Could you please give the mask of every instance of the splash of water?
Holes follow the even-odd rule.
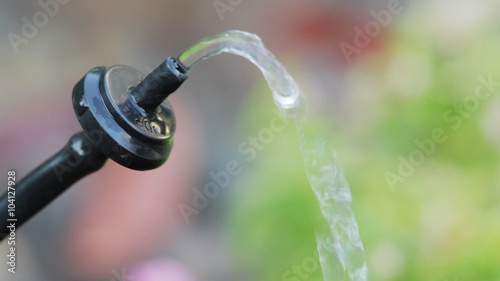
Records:
[[[368,273],[365,261],[363,245],[359,235],[358,225],[351,207],[352,195],[343,172],[340,166],[336,153],[328,144],[325,137],[319,135],[311,136],[305,132],[304,95],[289,73],[265,47],[258,35],[240,31],[228,31],[226,32],[199,42],[179,56],[179,61],[189,69],[203,60],[225,52],[241,56],[252,62],[260,69],[272,90],[274,102],[283,114],[290,119],[294,120],[299,136],[300,147],[309,181],[318,201],[322,215],[327,223],[329,229],[325,231],[318,231],[317,238],[318,249],[324,280],[333,281],[347,280],[358,281],[366,281]]]
[[[291,76],[286,70],[265,47],[260,39],[257,35],[240,31],[228,31],[215,36],[205,39],[194,45],[179,56],[179,60],[183,65],[189,69],[201,61],[208,58],[224,53],[229,53],[243,57],[257,66],[263,74],[272,91],[274,100],[276,105],[285,116],[291,117],[297,114],[296,109],[298,109],[302,94]]]

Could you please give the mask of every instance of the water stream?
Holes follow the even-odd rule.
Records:
[[[340,166],[335,150],[329,145],[326,137],[321,136],[321,132],[306,133],[304,124],[306,120],[305,99],[301,90],[287,71],[266,48],[259,37],[250,33],[239,31],[228,31],[213,37],[205,39],[196,44],[179,56],[179,60],[189,69],[204,59],[223,53],[229,53],[241,56],[255,64],[263,74],[272,91],[274,102],[281,112],[295,124],[299,137],[300,148],[308,178],[313,191],[317,198],[322,215],[328,226],[327,230],[317,230],[317,245],[324,281],[366,281],[368,272],[365,260],[363,244],[360,238],[357,222],[351,207],[352,201],[352,195],[344,174]]]

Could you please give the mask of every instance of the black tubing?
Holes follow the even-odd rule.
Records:
[[[8,206],[9,204],[7,191],[0,199],[0,241],[10,234],[8,227],[11,223],[15,223],[15,228],[17,229],[28,220],[61,194],[69,187],[79,180],[87,175],[100,169],[104,164],[107,159],[107,157],[92,145],[90,141],[84,133],[81,132],[74,135],[62,150],[61,150],[22,179],[15,184],[15,217],[9,216]]]
[[[131,94],[135,99],[137,104],[144,109],[150,111],[155,110],[170,94],[174,92],[182,85],[184,81],[188,79],[187,69],[182,64],[178,62],[176,58],[170,57],[154,70],[135,87],[131,90]]]

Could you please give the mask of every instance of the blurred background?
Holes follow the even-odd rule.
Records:
[[[500,50],[500,2],[495,0],[377,1],[360,0],[184,1],[151,0],[135,1],[0,1],[0,167],[2,182],[7,182],[7,170],[14,169],[21,178],[61,148],[80,128],[71,108],[71,88],[93,67],[126,64],[146,73],[170,56],[176,56],[202,38],[233,28],[256,33],[293,75],[308,97],[309,109],[315,113],[315,122],[334,142],[353,193],[353,206],[365,247],[370,280],[500,280]],[[238,151],[240,146],[263,131],[277,115],[266,83],[255,67],[239,57],[224,55],[204,62],[192,70],[188,82],[170,98],[178,119],[174,150],[166,164],[156,171],[134,172],[109,161],[103,169],[76,184],[17,232],[17,274],[7,273],[7,244],[0,244],[0,280],[136,280],[218,280],[322,280],[320,268],[296,275],[294,269],[315,258],[315,229],[319,211],[303,170],[294,127],[286,126],[251,157]],[[193,200],[204,186],[215,181],[213,175],[226,170],[228,164],[236,161],[241,169],[206,206],[187,216],[184,207],[193,207]],[[432,151],[422,149],[421,143],[433,138],[435,129],[445,133],[444,141],[434,143]]]

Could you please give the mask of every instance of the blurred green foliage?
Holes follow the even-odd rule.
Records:
[[[418,16],[409,18],[392,31],[386,50],[381,56],[353,67],[354,76],[370,78],[370,95],[376,96],[375,103],[364,102],[362,95],[354,91],[347,105],[359,114],[357,121],[341,123],[333,129],[326,119],[317,118],[317,126],[327,128],[335,142],[354,197],[353,208],[357,217],[370,271],[370,281],[465,280],[500,281],[500,129],[500,88],[465,117],[461,117],[460,125],[446,120],[445,113],[461,116],[453,110],[472,94],[479,84],[478,77],[491,77],[500,83],[500,30],[489,25],[480,27],[472,38],[455,42],[445,47],[440,45],[439,37],[430,31],[412,26],[424,18]],[[256,273],[256,280],[321,280],[321,270],[315,271],[306,278],[286,279],[283,274],[313,255],[315,248],[315,230],[321,220],[316,202],[304,173],[294,126],[289,125],[285,131],[277,134],[255,160],[245,165],[243,175],[233,192],[229,221],[242,263],[251,267]],[[397,173],[400,156],[406,157],[418,148],[414,141],[429,138],[435,128],[442,128],[448,137],[444,143],[436,144],[435,151],[408,177],[391,189],[384,176],[387,171]],[[248,97],[247,106],[239,124],[243,137],[250,132],[257,133],[273,117],[271,100],[261,98],[269,92],[264,85],[259,85]],[[396,85],[402,81],[387,78],[395,64],[401,76],[409,79],[408,87]],[[420,73],[411,64],[405,64],[405,57],[424,65]],[[411,94],[401,93],[413,85],[417,85],[421,90]],[[361,77],[356,83],[366,83]]]

